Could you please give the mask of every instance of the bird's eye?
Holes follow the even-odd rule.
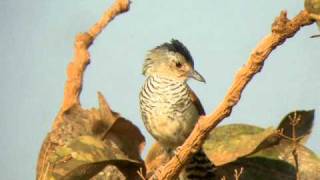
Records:
[[[176,66],[177,68],[181,68],[182,66],[183,65],[179,62],[176,62]]]

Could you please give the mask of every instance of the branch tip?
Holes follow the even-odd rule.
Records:
[[[285,32],[287,27],[287,23],[290,21],[287,17],[287,12],[283,10],[278,17],[275,18],[275,20],[272,25],[272,33],[275,33],[280,34]]]
[[[126,12],[128,11],[130,6],[131,2],[130,0],[117,0],[118,4],[120,8],[121,13]]]

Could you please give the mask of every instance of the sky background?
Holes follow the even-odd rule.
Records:
[[[113,109],[131,120],[140,127],[147,140],[147,149],[153,140],[143,127],[138,108],[138,94],[144,80],[141,74],[142,65],[146,52],[156,46],[173,38],[179,39],[188,47],[195,61],[195,67],[206,79],[208,83],[204,84],[191,80],[189,84],[199,96],[207,112],[212,112],[222,100],[231,84],[235,74],[246,61],[251,51],[263,37],[270,32],[270,25],[283,8],[287,10],[289,17],[296,15],[303,7],[303,0],[264,1],[260,0],[227,0],[223,1],[207,0],[197,1],[175,0],[133,0],[129,12],[116,18],[96,40],[90,49],[92,62],[85,72],[83,91],[81,95],[82,105],[87,108],[98,107],[96,91],[101,91]],[[74,38],[77,33],[85,31],[96,22],[104,11],[113,1],[85,0],[35,0],[31,1],[19,0],[0,0],[0,56],[0,101],[1,105],[0,112],[0,168],[1,179],[11,180],[34,179],[37,157],[42,141],[49,130],[62,102],[64,85],[66,78],[66,67],[72,56]],[[263,69],[246,88],[240,101],[229,118],[224,120],[222,124],[237,123],[247,123],[264,127],[277,126],[278,122],[289,112],[300,109],[316,109],[314,132],[311,136],[307,146],[320,155],[320,121],[319,117],[320,97],[320,60],[320,38],[312,40],[308,37],[318,32],[316,26],[312,25],[304,28],[294,37],[273,52],[266,62]]]

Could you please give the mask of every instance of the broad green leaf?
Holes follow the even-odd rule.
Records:
[[[88,179],[94,176],[101,171],[108,165],[112,165],[116,166],[120,169],[123,168],[132,169],[136,171],[142,166],[141,162],[129,159],[125,154],[120,152],[117,147],[110,144],[108,145],[103,141],[91,136],[81,136],[76,139],[66,146],[57,148],[56,155],[56,161],[51,163],[55,164],[54,168],[51,175],[54,179],[73,180],[77,180]]]
[[[271,128],[265,129],[258,127],[249,125],[241,124],[233,124],[231,125],[227,125],[218,127],[211,132],[203,147],[205,151],[209,156],[212,161],[217,165],[224,164],[236,160],[237,158],[245,156],[255,151],[262,142],[269,137],[274,135],[277,131]]]

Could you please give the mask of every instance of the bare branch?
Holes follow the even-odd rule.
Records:
[[[72,60],[69,64],[67,68],[67,80],[65,84],[64,93],[64,97],[60,113],[63,113],[70,109],[73,106],[80,106],[80,100],[79,98],[82,88],[83,77],[85,69],[90,62],[90,55],[88,49],[96,38],[108,24],[115,17],[123,12],[126,12],[129,8],[129,0],[116,0],[114,4],[106,11],[98,22],[90,28],[88,32],[83,33],[79,33],[76,37],[74,45],[74,56]],[[54,124],[54,129],[61,122],[57,121]]]
[[[247,64],[242,67],[238,72],[228,92],[224,99],[212,114],[208,116],[204,116],[199,118],[198,122],[190,135],[181,147],[179,151],[162,169],[162,171],[156,171],[155,176],[159,179],[172,179],[177,176],[183,166],[202,145],[210,131],[216,127],[222,120],[230,115],[234,106],[239,102],[243,90],[253,77],[256,74],[262,70],[264,62],[272,51],[278,46],[285,42],[286,39],[294,36],[301,27],[312,24],[314,22],[306,11],[302,11],[295,17],[291,21],[287,19],[286,12],[283,11],[276,19],[272,26],[272,32],[263,39],[252,52],[248,60]]]

